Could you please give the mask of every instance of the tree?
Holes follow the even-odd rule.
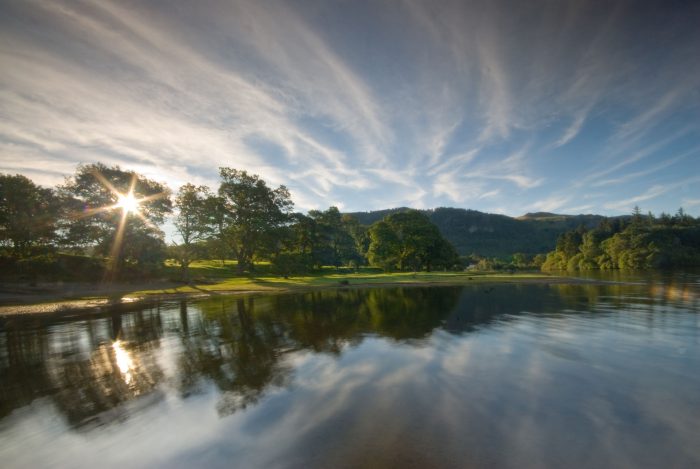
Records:
[[[208,254],[214,259],[220,259],[222,267],[225,265],[225,260],[233,255],[231,244],[229,240],[227,215],[222,196],[212,195],[205,200],[205,210],[210,220],[211,232],[206,242]]]
[[[516,253],[511,257],[513,258],[512,262],[514,266],[521,269],[529,267],[531,263],[531,256],[524,253]]]
[[[639,206],[635,205],[632,212],[632,223],[635,225],[640,225],[642,222],[642,218],[643,218],[641,210]]]
[[[676,215],[676,220],[671,220],[669,215],[662,213],[658,219],[650,215],[644,217],[642,221],[632,222],[626,225],[619,223],[602,223],[599,227],[583,233],[582,239],[578,246],[578,253],[568,257],[568,248],[574,245],[579,235],[575,232],[569,232],[562,235],[555,251],[550,252],[542,266],[542,270],[566,269],[571,270],[600,269],[641,269],[679,267],[687,267],[700,265],[700,225],[691,217],[685,216],[685,225],[677,224],[684,214]]]
[[[348,214],[344,214],[342,220],[345,230],[349,233],[353,240],[355,245],[355,260],[358,265],[365,263],[370,243],[370,239],[367,227],[359,223],[359,221],[355,217]]]
[[[385,220],[381,220],[370,226],[369,231],[370,243],[368,253],[368,259],[371,264],[381,267],[384,271],[389,271],[396,267],[399,262],[401,254],[401,247],[400,242],[392,226]]]
[[[219,189],[219,193],[224,219],[223,231],[235,254],[238,262],[238,272],[253,268],[253,256],[265,247],[264,243],[270,239],[264,235],[290,222],[289,214],[293,206],[288,189],[284,185],[272,190],[260,176],[249,174],[245,171],[221,167],[220,174],[222,181]]]
[[[14,257],[28,256],[33,248],[40,246],[48,246],[56,237],[57,222],[60,214],[60,203],[53,190],[36,185],[29,179],[21,175],[10,175],[0,174],[0,246],[10,248]]]
[[[194,257],[195,243],[205,240],[213,230],[212,223],[216,216],[212,211],[213,206],[211,202],[212,195],[207,186],[198,186],[188,183],[180,187],[175,199],[175,205],[177,212],[173,223],[183,242],[178,247],[178,259],[182,268],[183,280],[189,283],[189,266]]]
[[[301,213],[295,213],[291,215],[292,224],[290,227],[290,250],[298,250],[299,254],[311,256],[314,246],[314,242],[316,238],[317,227],[316,220]]]
[[[536,268],[541,268],[544,263],[546,259],[546,255],[544,254],[539,254],[535,255],[532,261],[532,266]]]
[[[687,225],[685,226],[692,224],[692,217],[686,214],[686,213],[682,207],[680,207],[677,212],[674,218],[677,224],[682,225]]]
[[[123,170],[118,166],[109,167],[99,163],[79,166],[75,174],[66,180],[65,184],[59,188],[66,204],[72,208],[66,234],[66,242],[74,246],[91,247],[98,254],[109,256],[114,276],[128,264],[152,266],[164,257],[163,233],[158,227],[172,210],[168,189],[165,185],[149,179],[133,171]]]
[[[659,219],[661,224],[665,226],[672,226],[673,224],[673,218],[669,214],[665,212],[661,212]]]
[[[357,261],[359,255],[355,246],[355,242],[346,225],[342,216],[337,207],[333,206],[324,211],[312,210],[309,213],[309,217],[313,219],[315,223],[315,230],[313,240],[313,257],[317,265],[330,265],[338,267],[351,261]]]
[[[426,215],[416,210],[395,213],[376,223],[370,227],[370,244],[368,253],[371,263],[387,268],[396,267],[400,270],[410,268],[414,270],[421,270],[425,268],[429,271],[435,266],[452,267],[457,261],[457,254],[451,244],[443,238],[438,229],[429,219]]]
[[[582,256],[576,268],[584,270],[597,268],[597,261],[603,252],[600,246],[601,241],[604,239],[604,233],[597,229],[585,232],[582,238],[582,242],[579,249]]]
[[[569,259],[579,253],[579,247],[582,241],[582,236],[585,230],[582,226],[576,230],[569,231],[562,234],[557,241],[556,250],[560,252],[564,255],[565,259]]]

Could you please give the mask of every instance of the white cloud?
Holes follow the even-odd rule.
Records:
[[[655,185],[651,187],[643,193],[633,197],[605,204],[604,207],[609,209],[627,211],[631,210],[633,206],[641,202],[654,199],[674,190],[682,187],[692,185],[694,188],[700,180],[700,177],[695,176],[671,183],[663,185]]]
[[[334,5],[236,0],[232,2],[209,2],[204,9],[183,2],[176,8],[160,9],[154,4],[127,5],[114,1],[79,4],[65,1],[6,4],[0,22],[0,170],[27,173],[45,185],[59,182],[81,162],[101,161],[137,169],[174,187],[187,180],[215,185],[218,166],[238,167],[261,175],[271,183],[289,185],[299,209],[321,208],[338,199],[350,210],[382,208],[393,205],[435,206],[450,203],[485,209],[496,198],[501,208],[512,213],[548,197],[531,189],[545,187],[552,193],[573,192],[572,199],[584,199],[592,184],[610,191],[599,199],[632,199],[627,182],[644,178],[652,185],[660,184],[659,171],[675,164],[664,152],[690,156],[688,141],[697,144],[698,123],[689,117],[681,124],[672,122],[678,110],[696,110],[700,68],[691,40],[673,44],[661,58],[634,58],[646,39],[626,23],[632,8],[622,3],[613,9],[589,3],[564,3],[537,9],[519,2],[404,1],[401,8],[352,2]],[[350,20],[370,11],[372,19],[355,24]],[[582,133],[584,128],[600,135],[595,141]]]
[[[570,142],[578,135],[582,128],[587,116],[588,110],[579,113],[575,115],[573,120],[570,126],[566,129],[561,137],[555,142],[554,147],[558,147],[563,146]]]
[[[569,203],[571,201],[571,197],[561,196],[556,195],[551,197],[538,201],[532,205],[532,209],[535,211],[553,212]]]

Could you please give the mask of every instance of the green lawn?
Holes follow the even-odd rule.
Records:
[[[336,287],[346,284],[351,285],[436,283],[451,284],[484,281],[504,281],[522,279],[547,278],[547,275],[533,272],[510,273],[478,272],[419,272],[384,273],[380,269],[364,267],[356,271],[349,269],[336,269],[332,267],[324,267],[320,272],[286,278],[271,273],[269,264],[264,263],[256,264],[255,273],[242,275],[236,273],[236,261],[196,261],[190,265],[190,276],[193,280],[192,285],[184,285],[172,288],[135,291],[130,296],[182,293],[278,291],[323,287]],[[175,279],[179,273],[179,265],[170,262],[165,265],[169,274]]]

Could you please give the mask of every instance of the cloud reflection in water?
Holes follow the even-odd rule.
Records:
[[[12,466],[68,465],[80,468],[107,465],[189,467],[202,464],[211,467],[356,467],[360,466],[523,467],[570,465],[581,467],[652,467],[662,464],[681,466],[700,462],[700,452],[692,445],[700,404],[694,390],[700,387],[696,369],[700,366],[698,308],[681,297],[658,296],[643,286],[590,286],[500,285],[488,296],[479,288],[429,288],[356,290],[166,304],[118,317],[2,330],[0,360],[2,402],[0,456]]]

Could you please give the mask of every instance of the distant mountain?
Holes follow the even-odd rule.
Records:
[[[545,253],[554,249],[558,235],[582,225],[590,229],[601,223],[606,217],[599,215],[566,215],[544,212],[528,213],[520,217],[515,218],[504,215],[486,213],[474,210],[457,208],[437,208],[423,211],[440,230],[443,236],[451,242],[460,254],[465,255],[473,253],[490,257],[506,257],[517,252],[532,254]],[[362,224],[369,225],[393,213],[410,210],[404,207],[375,211],[349,213]]]
[[[407,211],[412,209],[406,207],[401,207],[397,208],[387,209],[373,211],[361,212],[353,212],[347,213],[354,217],[358,220],[360,224],[368,226],[382,219],[387,216],[391,215],[395,213]]]

